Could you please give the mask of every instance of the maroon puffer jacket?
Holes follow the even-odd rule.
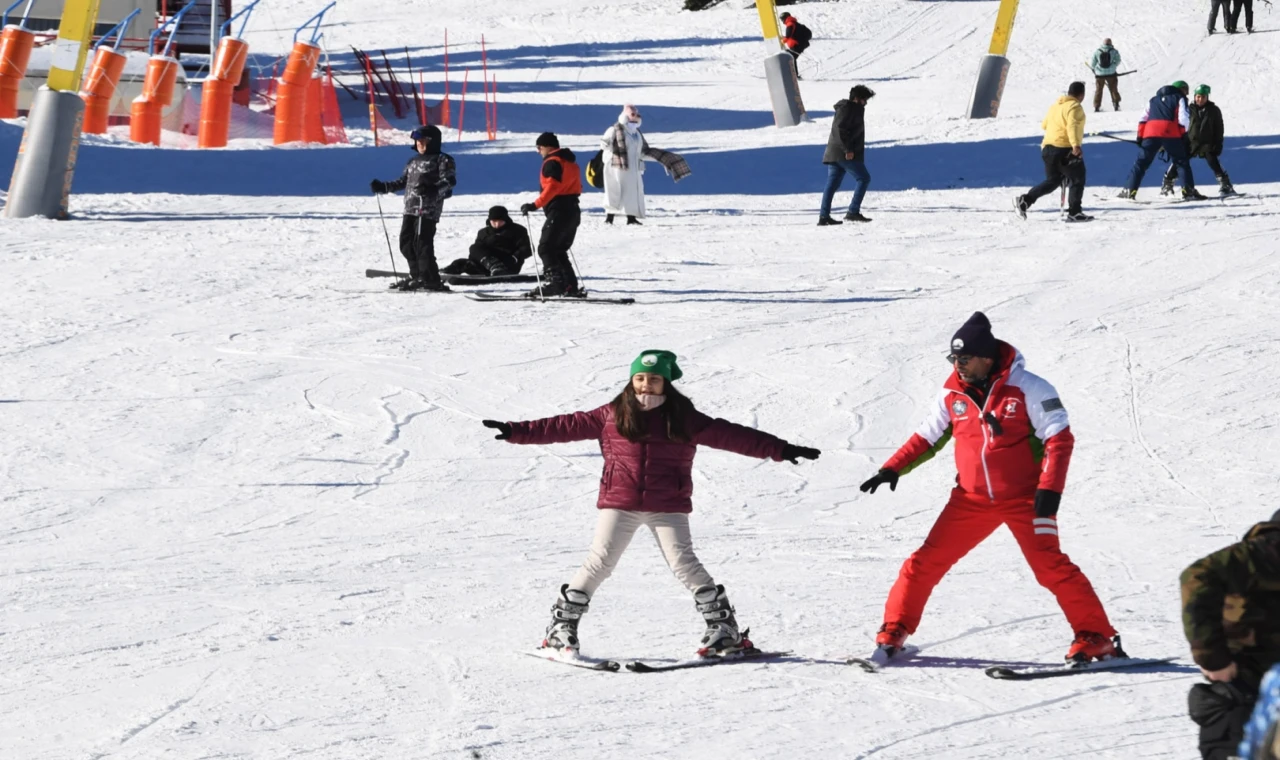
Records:
[[[687,443],[673,442],[666,437],[664,409],[660,408],[644,413],[650,430],[642,441],[633,443],[618,433],[611,404],[607,404],[594,410],[523,422],[511,422],[512,432],[509,442],[520,444],[545,444],[594,439],[599,440],[604,462],[597,508],[632,511],[690,513],[692,497],[691,469],[698,444],[757,458],[781,461],[786,442],[772,435],[694,411],[687,423],[692,439]]]

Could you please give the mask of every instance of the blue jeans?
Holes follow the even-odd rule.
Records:
[[[1173,166],[1177,168],[1185,191],[1195,189],[1186,143],[1183,138],[1144,138],[1140,144],[1140,152],[1126,180],[1124,188],[1130,190],[1136,190],[1140,187],[1143,177],[1161,149],[1165,150]]]
[[[834,196],[841,186],[846,173],[854,176],[855,182],[854,194],[848,209],[848,214],[856,214],[860,213],[861,204],[870,182],[871,177],[862,160],[841,159],[836,164],[827,164],[827,182],[823,195],[820,210],[821,217],[829,217]]]

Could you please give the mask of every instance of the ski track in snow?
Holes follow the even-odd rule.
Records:
[[[1205,37],[1199,3],[1023,3],[1012,39],[1010,76],[998,120],[962,119],[995,3],[810,2],[790,9],[818,34],[799,64],[811,122],[777,131],[767,113],[756,14],[729,1],[698,15],[629,0],[410,4],[371,0],[331,10],[324,40],[338,69],[351,68],[348,47],[401,49],[438,80],[447,23],[454,93],[470,68],[470,131],[445,135],[460,172],[435,238],[441,264],[464,254],[490,205],[531,201],[538,186],[534,136],[550,127],[585,160],[625,101],[641,107],[650,143],[688,156],[694,176],[677,186],[650,164],[645,226],[603,225],[600,194],[589,190],[574,253],[593,292],[638,299],[633,307],[575,307],[382,293],[361,271],[389,264],[378,210],[363,188],[402,169],[403,147],[309,150],[319,175],[291,178],[293,152],[248,145],[218,153],[221,175],[160,177],[149,192],[73,194],[74,223],[7,219],[0,229],[4,305],[0,525],[0,757],[79,758],[654,758],[1191,758],[1196,752],[1184,694],[1198,676],[1187,660],[1149,672],[1006,684],[984,676],[986,664],[1057,662],[1072,633],[1003,530],[959,562],[931,597],[913,662],[870,675],[838,663],[869,650],[899,564],[921,543],[955,479],[948,451],[875,496],[856,488],[913,432],[948,370],[940,358],[955,327],[978,308],[1062,394],[1077,441],[1059,523],[1064,547],[1090,578],[1134,655],[1183,656],[1176,576],[1187,563],[1234,540],[1277,501],[1278,393],[1269,385],[1280,317],[1280,154],[1266,89],[1280,70],[1270,35]],[[494,439],[480,419],[531,419],[599,406],[619,392],[634,354],[661,346],[680,353],[684,389],[704,411],[824,451],[799,467],[702,449],[693,468],[695,548],[761,646],[795,650],[796,659],[647,675],[575,671],[512,653],[540,641],[554,597],[591,544],[601,460],[596,442],[516,448]],[[1174,78],[1210,82],[1231,133],[1223,163],[1248,196],[1223,203],[1127,205],[1092,201],[1123,179],[1133,152],[1103,140],[1088,139],[1090,225],[1061,225],[1051,196],[1019,221],[1009,200],[1039,178],[1039,119],[1103,36],[1112,36],[1137,74],[1122,79],[1122,112],[1088,113],[1088,130],[1129,134],[1149,94]],[[643,530],[581,623],[586,655],[674,662],[696,647],[702,621]],[[860,80],[879,92],[867,110],[870,225],[815,228],[832,105]],[[76,173],[80,187],[135,181],[156,151],[125,148],[117,135],[86,141]],[[248,27],[254,52],[279,53],[314,7],[304,0],[271,0]],[[480,140],[479,34],[500,90],[498,140]],[[353,143],[372,144],[362,102],[347,113]],[[398,200],[383,200],[393,237]],[[183,195],[209,181],[223,194]],[[1141,192],[1156,193],[1156,163]],[[16,153],[16,126],[0,133]]]

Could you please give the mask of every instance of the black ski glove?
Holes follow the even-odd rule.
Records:
[[[528,214],[533,212],[537,210],[537,206],[533,203],[526,203],[521,205],[520,210],[522,214]]]
[[[370,184],[371,190],[374,194],[386,194],[387,190],[386,183],[377,179],[373,179]]]
[[[898,473],[890,469],[885,468],[880,470],[876,475],[866,481],[860,486],[860,490],[865,493],[870,493],[874,494],[877,488],[887,483],[891,491],[896,491],[896,486],[899,479]]]
[[[782,454],[783,459],[793,464],[799,464],[799,458],[815,460],[820,456],[820,451],[814,448],[798,446],[788,443],[784,447]]]
[[[1044,489],[1037,489],[1035,493],[1034,502],[1035,515],[1039,518],[1044,518],[1055,517],[1059,508],[1061,497],[1060,493]]]
[[[501,431],[495,437],[496,440],[506,440],[510,438],[512,434],[512,428],[509,423],[492,420],[483,420],[482,423],[485,427],[492,428]]]

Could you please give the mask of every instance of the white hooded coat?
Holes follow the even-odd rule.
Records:
[[[606,214],[618,214],[643,218],[645,213],[643,178],[643,139],[639,128],[640,122],[630,120],[631,109],[624,108],[617,122],[608,129],[602,139],[605,203]],[[612,160],[615,130],[622,130],[625,138],[627,169],[616,166]]]

